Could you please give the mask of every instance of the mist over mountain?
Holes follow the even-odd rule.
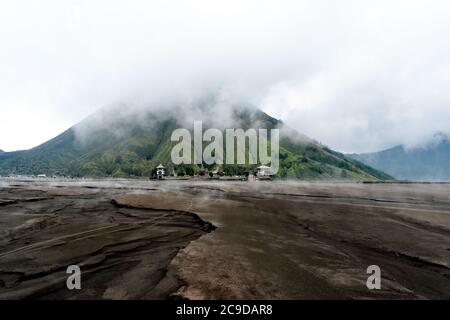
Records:
[[[370,180],[391,179],[391,177],[330,149],[286,126],[280,121],[253,107],[247,106],[231,106],[215,101],[211,104],[207,99],[188,107],[140,108],[132,108],[122,105],[102,109],[54,138],[30,150],[1,153],[0,158],[0,175],[21,174],[31,174],[64,175],[78,177],[92,176],[97,177],[149,177],[154,167],[163,162],[169,173],[192,174],[199,170],[198,165],[185,165],[175,166],[171,163],[170,156],[172,148],[176,143],[169,140],[173,130],[181,127],[192,130],[194,120],[203,120],[203,130],[210,128],[241,128],[245,130],[249,128],[280,128],[280,168],[277,176],[284,178],[313,179]],[[219,167],[226,175],[241,174],[255,169],[256,165],[223,165]]]
[[[349,154],[350,157],[389,174],[398,179],[426,181],[450,181],[450,139],[448,135],[442,133],[438,133],[434,135],[432,142],[424,146],[412,148],[407,148],[403,145],[399,145],[389,149],[377,152],[357,154]]]
[[[420,143],[437,130],[447,130],[450,119],[450,97],[447,93],[450,83],[450,41],[445,40],[450,31],[450,2],[441,0],[429,1],[335,1],[288,0],[284,1],[206,1],[133,1],[124,5],[122,1],[91,1],[70,0],[35,2],[0,1],[0,29],[9,31],[2,33],[2,47],[9,49],[0,51],[0,99],[2,122],[0,129],[0,147],[8,151],[28,149],[48,140],[101,107],[120,101],[159,99],[164,102],[174,96],[223,89],[258,107],[297,130],[325,143],[334,149],[362,153],[402,144],[410,146]]]

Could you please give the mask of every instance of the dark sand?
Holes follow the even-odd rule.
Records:
[[[113,180],[91,181],[20,180],[2,179],[0,183],[0,299],[21,298],[62,299],[162,299],[171,298],[210,299],[342,299],[381,298],[385,299],[450,298],[450,184],[387,184],[331,183],[144,181]],[[73,264],[80,265],[82,272],[82,289],[69,291],[66,287],[66,267]],[[366,267],[374,264],[381,267],[381,290],[369,290],[366,286]]]

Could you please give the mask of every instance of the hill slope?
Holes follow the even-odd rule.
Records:
[[[42,145],[26,151],[7,152],[0,155],[0,175],[15,174],[36,174],[82,176],[111,176],[118,177],[141,176],[150,176],[154,167],[160,163],[164,163],[171,173],[173,169],[180,174],[186,173],[190,174],[199,169],[196,165],[173,166],[170,161],[170,152],[175,143],[170,141],[170,135],[174,129],[182,127],[180,118],[169,114],[158,116],[149,111],[129,112],[125,114],[118,109],[106,109],[100,111]],[[207,114],[204,123],[204,130],[208,127],[216,127],[220,122],[224,126],[219,128],[280,128],[280,169],[278,175],[282,177],[309,179],[351,179],[368,180],[391,179],[391,177],[332,150],[286,127],[279,121],[256,109],[240,108],[232,112],[232,127],[228,126],[215,115]],[[220,168],[227,174],[241,174],[246,171],[255,169],[256,165],[227,165]],[[214,121],[207,120],[216,117]]]
[[[368,165],[383,171],[399,179],[425,181],[450,181],[450,139],[446,136],[442,134],[436,134],[434,143],[424,148],[407,149],[400,145],[380,152],[359,154],[351,154],[349,156]]]

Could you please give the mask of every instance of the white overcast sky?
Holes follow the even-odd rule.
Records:
[[[234,0],[138,1],[99,1],[65,0],[45,1],[1,0],[0,8],[0,149],[8,151],[33,147],[53,137],[101,107],[119,102],[142,101],[187,95],[191,92],[207,92],[218,88],[237,99],[254,104],[298,130],[339,151],[352,152],[374,151],[401,143],[411,146],[425,144],[436,131],[450,132],[450,1],[379,0],[375,1],[263,1]]]

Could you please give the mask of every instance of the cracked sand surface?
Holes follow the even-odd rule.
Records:
[[[162,299],[177,296],[193,299],[320,299],[385,298],[389,299],[450,298],[450,184],[398,184],[247,182],[169,181],[100,181],[79,182],[4,182],[0,194],[0,298],[21,298],[26,297],[58,299],[97,298],[126,299]],[[76,292],[65,289],[65,268],[71,264],[82,264],[82,290]],[[379,265],[382,272],[382,290],[372,291],[366,288],[366,268],[373,264]]]

